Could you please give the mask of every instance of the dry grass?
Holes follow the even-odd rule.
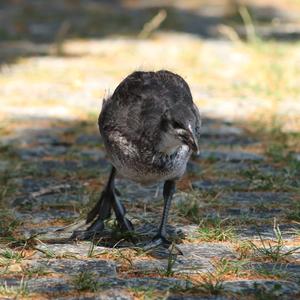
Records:
[[[240,42],[227,43],[221,42],[212,43],[203,41],[195,36],[158,34],[147,40],[129,40],[122,38],[94,41],[72,40],[66,41],[64,48],[68,57],[61,58],[53,57],[20,59],[15,65],[8,66],[0,72],[0,83],[5,93],[0,98],[2,106],[21,106],[25,109],[34,107],[39,108],[50,107],[57,110],[57,115],[70,111],[83,116],[81,107],[87,112],[99,110],[101,98],[115,87],[117,83],[129,73],[137,69],[155,70],[163,68],[169,69],[182,75],[190,83],[196,101],[204,111],[213,107],[224,107],[230,116],[232,108],[239,107],[240,111],[233,116],[238,118],[259,119],[263,112],[265,119],[270,119],[276,116],[280,117],[288,128],[299,128],[297,118],[300,114],[299,101],[300,89],[297,80],[300,74],[299,54],[300,50],[300,44],[270,41]],[[84,98],[88,99],[88,103],[94,103],[94,107],[85,103]],[[75,100],[79,97],[81,101]],[[179,42],[181,47],[177,47]],[[288,124],[284,121],[289,120]]]

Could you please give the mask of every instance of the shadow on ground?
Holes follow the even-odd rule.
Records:
[[[249,293],[255,296],[262,291],[268,295],[290,296],[299,292],[299,252],[295,246],[299,240],[299,176],[299,166],[296,161],[284,159],[279,161],[256,151],[261,145],[260,137],[250,133],[244,125],[206,118],[204,123],[200,156],[194,157],[188,166],[187,174],[178,184],[178,192],[174,199],[169,222],[168,232],[177,243],[182,255],[169,252],[159,257],[136,248],[129,243],[126,235],[99,237],[93,243],[68,240],[72,231],[61,233],[56,230],[82,219],[98,197],[107,179],[109,167],[101,141],[97,131],[96,120],[77,121],[45,120],[37,127],[38,121],[32,127],[32,120],[18,120],[18,130],[1,139],[1,217],[0,227],[2,248],[0,256],[1,283],[13,289],[19,287],[20,272],[16,273],[10,266],[16,263],[21,269],[28,285],[28,294],[46,294],[52,297],[66,295],[75,291],[82,294],[99,290],[111,293],[113,287],[124,287],[118,292],[132,298],[138,290],[152,289],[155,296],[171,291],[174,300],[181,295],[208,295],[211,291],[203,282],[203,276],[213,284],[217,280],[223,283],[217,292],[225,296],[229,293]],[[138,236],[146,240],[153,236],[162,210],[161,194],[155,187],[144,188],[120,179],[117,184],[130,218],[137,229]],[[263,239],[273,240],[276,249],[261,243]],[[91,283],[83,287],[79,283],[83,277]],[[114,233],[118,232],[112,220],[108,225]],[[220,272],[225,260],[231,267]],[[15,256],[20,250],[23,254],[18,261]],[[239,264],[238,269],[232,270],[232,264]],[[284,276],[277,268],[285,268]],[[229,282],[226,276],[232,276]]]

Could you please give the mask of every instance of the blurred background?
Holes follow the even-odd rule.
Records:
[[[149,70],[168,69],[182,75],[190,85],[196,102],[201,108],[202,112],[229,120],[239,120],[280,121],[284,130],[293,131],[299,129],[300,99],[300,86],[299,82],[300,66],[300,2],[296,0],[279,1],[275,0],[212,0],[162,1],[130,0],[116,1],[76,0],[56,0],[52,1],[34,0],[8,0],[0,2],[0,113],[2,118],[15,116],[50,117],[67,119],[84,117],[99,111],[102,98],[113,91],[119,81],[132,71],[142,69]]]

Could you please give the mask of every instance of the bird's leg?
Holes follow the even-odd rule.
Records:
[[[129,232],[133,232],[134,230],[134,228],[130,220],[129,220],[125,217],[126,211],[125,207],[124,206],[118,199],[119,198],[114,197],[112,204],[113,209],[115,213],[116,218],[121,231]]]
[[[172,198],[175,192],[176,184],[174,180],[167,180],[164,185],[163,191],[164,203],[163,213],[160,225],[157,233],[149,244],[144,247],[145,250],[147,250],[155,247],[161,245],[168,247],[170,246],[171,242],[166,239],[166,228],[168,216]]]
[[[100,199],[96,205],[88,214],[86,223],[89,223],[98,215],[97,219],[93,223],[87,230],[92,230],[100,228],[103,230],[104,226],[103,221],[111,216],[111,207],[114,210],[119,227],[123,231],[134,231],[133,226],[131,222],[125,217],[126,212],[125,208],[116,196],[115,182],[114,181],[116,173],[116,169],[113,167],[107,184],[105,189],[102,194]]]
[[[116,174],[116,170],[113,166],[107,183],[105,188],[102,192],[100,198],[96,204],[93,208],[87,215],[86,224],[93,223],[84,231],[74,231],[70,239],[89,239],[100,233],[104,230],[104,221],[110,217],[111,213],[113,198],[115,198],[114,193],[114,179]],[[95,221],[92,223],[93,219]]]
[[[116,170],[113,166],[107,183],[105,188],[102,193],[99,200],[93,208],[87,215],[86,224],[91,223],[94,219],[94,221],[87,229],[83,234],[81,233],[74,233],[72,237],[87,239],[89,239],[95,235],[101,233],[104,228],[104,221],[111,216],[111,210],[113,207],[120,229],[123,231],[133,231],[133,227],[130,221],[125,217],[126,211],[124,207],[116,197],[116,192],[114,180],[116,175]]]
[[[105,188],[101,194],[100,198],[96,204],[93,208],[87,215],[86,224],[92,223],[91,222],[96,218],[97,214],[98,216],[97,220],[101,219],[102,221],[110,217],[111,213],[112,203],[112,199],[114,196],[114,181],[116,173],[116,170],[113,166],[107,183]],[[94,223],[89,227],[90,229],[94,224]]]

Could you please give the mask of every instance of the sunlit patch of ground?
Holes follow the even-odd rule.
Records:
[[[14,65],[3,65],[0,80],[2,88],[0,97],[3,113],[14,115],[14,107],[17,114],[34,115],[36,109],[37,114],[62,117],[70,115],[69,111],[79,114],[83,111],[87,112],[100,111],[101,99],[111,93],[121,79],[134,70],[150,70],[167,69],[179,73],[189,82],[196,102],[203,112],[230,120],[246,119],[256,121],[262,118],[267,121],[275,118],[281,120],[286,130],[295,130],[299,128],[300,101],[298,80],[300,73],[300,47],[298,43],[262,42],[258,41],[251,43],[216,41],[207,42],[190,35],[168,34],[159,34],[148,40],[113,38],[100,41],[67,41],[64,46],[65,57],[39,57],[19,59]]]

